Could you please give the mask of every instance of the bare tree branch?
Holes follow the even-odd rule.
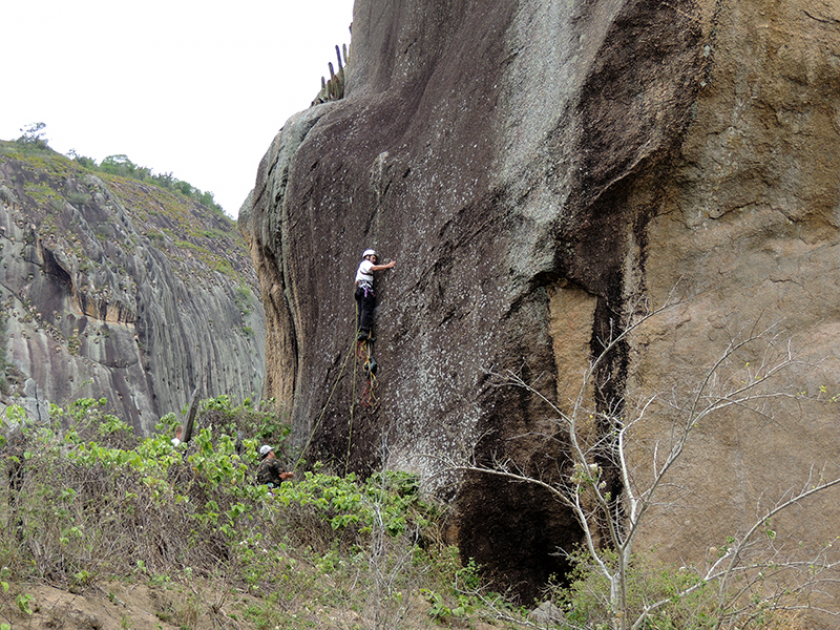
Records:
[[[783,400],[801,400],[807,396],[775,385],[785,371],[798,364],[790,341],[781,339],[778,323],[760,328],[757,321],[746,332],[731,335],[725,347],[687,392],[675,388],[667,395],[649,395],[629,410],[625,400],[591,401],[590,395],[602,368],[619,345],[625,343],[645,323],[675,306],[671,298],[663,308],[650,310],[646,303],[638,302],[629,308],[628,324],[623,328],[611,322],[610,336],[599,341],[600,350],[582,374],[580,387],[567,405],[544,394],[513,372],[493,375],[499,382],[524,389],[547,405],[554,417],[551,424],[560,429],[570,453],[565,477],[546,481],[506,457],[494,457],[489,464],[478,464],[473,457],[447,462],[452,469],[473,474],[490,475],[541,488],[574,514],[583,532],[583,544],[596,572],[609,584],[608,608],[615,614],[612,624],[622,630],[637,630],[657,610],[715,584],[717,591],[718,629],[725,620],[752,613],[738,604],[742,595],[770,576],[779,580],[783,570],[839,568],[840,564],[816,556],[801,565],[793,559],[745,560],[747,550],[773,550],[758,544],[758,536],[774,516],[840,483],[840,477],[817,480],[779,499],[771,509],[760,512],[753,523],[703,572],[697,572],[695,582],[631,611],[627,600],[633,548],[642,526],[653,518],[649,512],[663,503],[659,496],[673,481],[674,470],[697,428],[722,411],[738,408],[774,423],[774,403]],[[631,454],[634,430],[643,423],[661,416],[665,409],[678,417],[671,425],[670,438],[655,440],[646,471],[638,471],[643,461]],[[612,496],[602,465],[610,466],[620,480],[621,497]],[[745,575],[744,592],[731,588],[735,575]],[[806,593],[815,587],[807,581],[796,586]],[[596,531],[605,532],[607,554]],[[770,595],[762,602],[780,601],[777,595]],[[515,436],[511,440],[525,438],[530,432]]]

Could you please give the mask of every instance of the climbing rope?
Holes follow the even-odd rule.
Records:
[[[378,404],[378,400],[375,394],[375,390],[378,386],[378,382],[375,375],[377,369],[377,365],[371,354],[369,346],[368,340],[364,339],[357,342],[356,352],[358,361],[362,363],[362,369],[367,373],[367,382],[362,394],[362,404],[366,407],[373,408]]]
[[[294,464],[293,471],[296,471],[303,456],[307,451],[330,402],[343,375],[348,360],[354,353],[352,345],[350,349],[345,357],[344,361],[337,377],[333,385],[329,395],[313,428],[303,448],[301,449],[300,454]],[[352,421],[352,411],[351,413],[351,423]]]
[[[297,470],[299,463],[308,449],[341,379],[350,356],[355,354],[354,376],[350,410],[350,418],[348,430],[348,442],[345,466],[345,475],[349,464],[353,428],[356,391],[356,378],[360,364],[367,375],[366,384],[361,397],[361,403],[367,408],[373,409],[378,405],[379,401],[375,394],[378,383],[375,375],[377,364],[371,353],[369,339],[358,339],[360,330],[356,330],[354,336],[355,347],[352,345],[343,362],[341,368],[328,397],[311,432],[294,465],[293,471]],[[356,309],[356,321],[358,321],[358,303]]]
[[[368,376],[365,387],[362,394],[361,401],[366,408],[374,408],[378,402],[373,392],[378,384],[375,377],[376,363],[369,349],[369,339],[359,339],[361,331],[357,328],[354,335],[355,343],[355,361],[353,383],[351,398],[347,443],[347,450],[345,460],[345,475],[348,472],[351,452],[356,394],[356,386],[358,370],[360,364]],[[358,322],[359,315],[358,302],[356,308],[356,321]]]

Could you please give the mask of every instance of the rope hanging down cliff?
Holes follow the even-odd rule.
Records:
[[[363,369],[367,375],[366,387],[363,391],[361,401],[364,406],[370,408],[374,407],[378,404],[378,400],[375,395],[375,389],[379,385],[375,375],[378,367],[376,362],[372,355],[372,341],[367,339],[357,340],[356,353],[357,361],[361,363]]]
[[[360,364],[367,375],[366,383],[361,401],[365,407],[372,408],[379,404],[375,393],[378,383],[376,376],[377,364],[372,355],[372,345],[374,341],[372,334],[373,316],[376,303],[373,288],[373,272],[391,269],[396,265],[395,259],[384,265],[377,265],[378,256],[373,249],[363,251],[362,260],[358,268],[355,281],[356,321],[354,344],[346,356],[328,397],[293,468],[295,471],[304,454],[308,449],[342,377],[348,360],[352,353],[356,355],[356,369]],[[355,403],[351,402],[348,435],[348,465],[352,437],[354,410]],[[353,400],[355,400],[355,387],[357,370],[354,368],[353,389]]]
[[[328,397],[298,458],[295,462],[292,470],[296,471],[301,460],[306,453],[332,399],[338,385],[344,374],[348,359],[354,354],[356,358],[353,377],[353,391],[352,400],[355,400],[355,387],[359,363],[367,374],[366,385],[362,395],[362,404],[368,408],[375,407],[378,402],[374,392],[378,384],[375,374],[377,367],[376,360],[370,355],[370,345],[373,340],[366,339],[358,340],[359,332],[357,328],[354,337],[354,344],[346,355],[338,374],[333,384]],[[345,465],[345,474],[349,466],[349,461],[351,449],[355,403],[351,401],[349,413],[350,418],[348,427],[347,450]]]

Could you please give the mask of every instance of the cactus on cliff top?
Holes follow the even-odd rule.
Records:
[[[322,103],[338,100],[344,97],[345,83],[345,70],[349,65],[348,49],[345,43],[342,47],[335,46],[338,68],[337,73],[332,63],[328,62],[329,74],[330,78],[321,77],[321,88],[318,94],[312,103],[313,106]]]

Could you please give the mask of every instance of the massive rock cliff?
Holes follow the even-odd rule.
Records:
[[[22,403],[33,417],[47,418],[50,402],[62,405],[82,397],[107,398],[111,410],[142,432],[150,432],[163,414],[180,411],[196,386],[203,397],[227,394],[239,398],[261,393],[264,370],[264,316],[255,275],[244,242],[229,219],[185,198],[146,183],[89,171],[75,162],[42,147],[6,141],[0,144],[0,299],[3,305],[5,358],[2,404]]]
[[[530,597],[548,575],[564,571],[562,553],[581,539],[573,516],[536,489],[487,476],[462,477],[440,462],[464,451],[484,461],[507,456],[532,471],[563,470],[565,446],[546,405],[526,390],[500,386],[492,375],[511,370],[562,407],[603,339],[626,328],[640,311],[677,299],[677,306],[650,321],[609,356],[592,394],[599,409],[694,385],[737,333],[775,323],[781,338],[794,340],[799,359],[779,388],[838,390],[837,355],[840,205],[840,11],[836,3],[721,0],[494,1],[357,0],[345,99],[301,112],[286,123],[260,164],[256,187],[239,215],[262,286],[267,318],[267,390],[290,405],[297,438],[317,457],[363,473],[381,465],[412,470],[457,507],[454,532],[462,551]],[[699,430],[671,482],[686,491],[657,517],[644,536],[667,558],[693,561],[753,517],[759,503],[805,481],[811,464],[840,463],[836,410],[830,405],[779,405],[773,423],[749,414],[721,413]],[[398,265],[377,278],[378,405],[360,405],[366,377],[352,353],[355,319],[351,282],[362,251],[369,246]],[[786,540],[828,541],[834,534],[825,519],[810,523],[799,513],[784,523]],[[639,444],[668,439],[675,413],[663,408],[635,434]],[[631,450],[640,471],[648,468],[654,449]],[[813,506],[835,516],[837,496]]]

